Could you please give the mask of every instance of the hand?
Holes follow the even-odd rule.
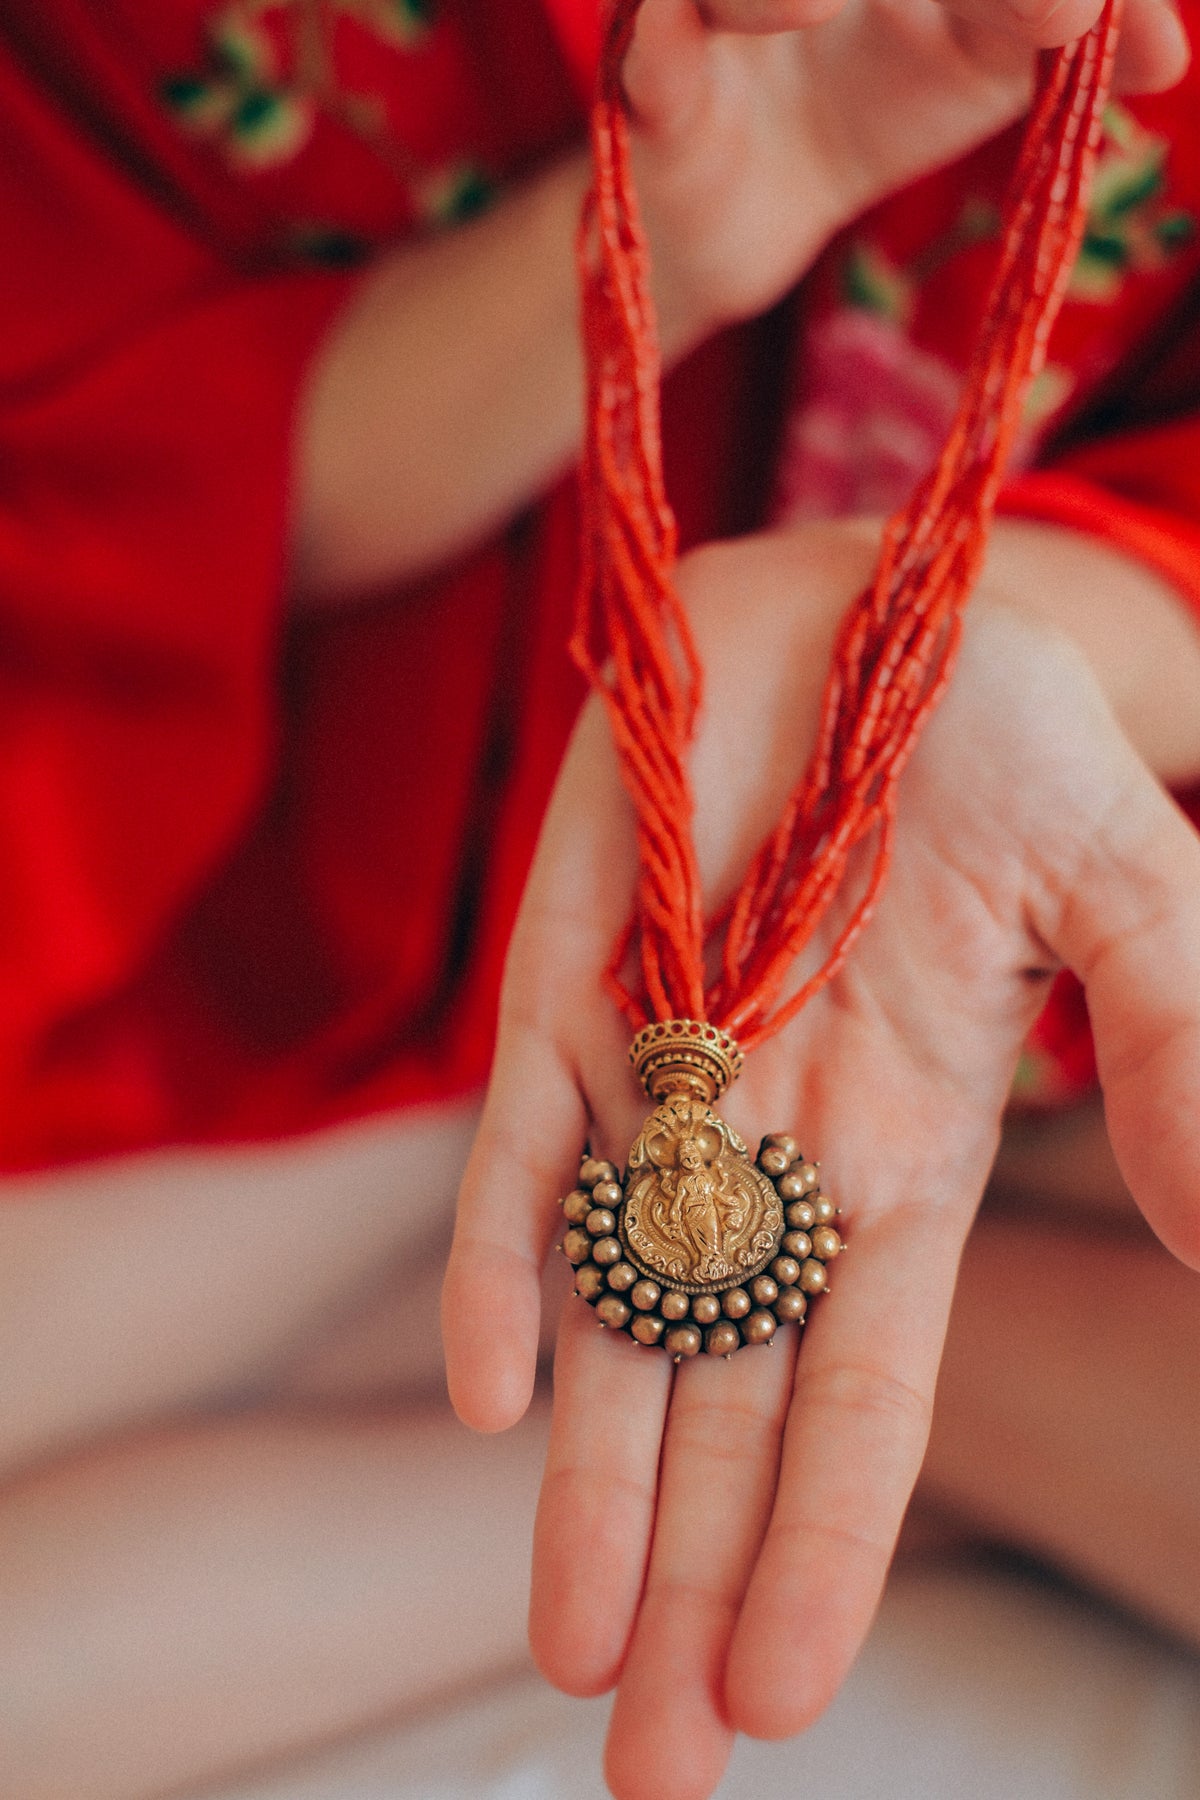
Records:
[[[583,1302],[569,1300],[559,1340],[553,1432],[538,1522],[531,1638],[542,1669],[564,1689],[586,1695],[619,1683],[609,1749],[609,1779],[620,1800],[695,1800],[716,1786],[735,1729],[773,1738],[803,1730],[835,1693],[867,1630],[922,1452],[959,1253],[986,1178],[1018,1048],[1060,961],[1087,983],[1112,1140],[1129,1185],[1161,1239],[1189,1264],[1200,1265],[1200,844],[1117,727],[1090,669],[1071,644],[989,596],[986,583],[973,603],[959,669],[902,782],[893,874],[878,912],[842,974],[782,1036],[759,1048],[721,1108],[746,1137],[794,1129],[843,1209],[849,1248],[798,1347],[789,1326],[770,1349],[681,1365],[602,1330]],[[583,1143],[620,1163],[645,1111],[625,1063],[625,1033],[599,983],[634,882],[631,825],[603,725],[594,707],[582,719],[549,814],[511,952],[495,1070],[461,1202],[443,1313],[451,1390],[462,1417],[480,1429],[501,1429],[522,1414],[534,1380],[540,1269]],[[693,761],[705,889],[715,901],[735,882],[806,755],[835,621],[865,580],[874,549],[859,527],[824,526],[698,553],[680,571],[708,671],[708,707]]]
[[[710,0],[645,0],[626,63],[625,86],[631,103],[638,187],[653,252],[664,343],[674,351],[717,326],[766,309],[801,275],[835,231],[884,195],[964,153],[1014,120],[1028,103],[1035,46],[1058,44],[1086,29],[1100,12],[1099,0],[946,0]],[[1182,25],[1165,0],[1130,0],[1118,72],[1122,86],[1132,92],[1168,86],[1182,77],[1189,57]]]

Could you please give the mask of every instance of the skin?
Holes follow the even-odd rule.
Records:
[[[667,1370],[631,1360],[617,1385],[577,1311],[563,1335],[534,1617],[537,1654],[556,1680],[586,1692],[622,1676],[611,1776],[620,1794],[708,1792],[732,1726],[791,1731],[826,1698],[866,1621],[919,1452],[956,1256],[994,1145],[1005,1070],[1053,950],[1094,964],[1119,1144],[1187,1086],[1195,856],[1145,770],[1191,767],[1188,698],[1197,691],[1175,605],[1144,572],[1054,532],[1026,548],[1025,577],[1041,593],[1074,565],[1141,607],[1162,757],[1134,689],[1122,698],[1040,622],[998,606],[910,785],[918,796],[890,900],[856,973],[744,1085],[745,1116],[798,1117],[837,1149],[840,1185],[857,1199],[853,1260],[804,1357],[804,1413],[792,1409],[792,1346],[678,1381],[664,1440]],[[408,1119],[367,1157],[319,1143],[256,1158],[172,1155],[10,1185],[0,1230],[0,1788],[29,1800],[148,1800],[391,1714],[520,1654],[523,1575],[513,1560],[544,1449],[538,1425],[497,1452],[430,1411],[429,1288],[469,1120]],[[979,140],[1020,109],[1031,45],[1076,31],[1087,19],[905,4],[842,12],[733,0],[702,15],[681,0],[647,0],[629,69],[635,143],[668,356],[775,298],[865,201]],[[569,242],[584,176],[579,156],[540,172],[477,226],[380,257],[314,364],[297,436],[293,604],[332,604],[437,567],[532,499],[577,443],[579,362]],[[535,1270],[591,1111],[622,1154],[635,1103],[612,1083],[625,1049],[611,1016],[597,1014],[586,1046],[562,1025],[566,970],[585,993],[627,901],[627,820],[594,724],[585,723],[563,778],[517,949],[496,1082],[461,1216],[447,1310],[455,1392],[464,1418],[493,1429],[525,1410],[536,1359]],[[759,699],[735,770],[699,745],[707,875],[718,892],[780,797],[761,773],[796,765],[816,692],[769,692],[774,669],[816,667],[869,551],[855,534],[710,553],[686,577],[719,665],[722,630],[761,647],[744,672]],[[589,1618],[568,1567],[557,1628],[547,1605],[571,1495],[618,1548],[604,1605]],[[975,794],[1000,745],[1037,763],[1027,818],[997,812],[1001,846],[953,807],[955,769]],[[1122,76],[1129,87],[1166,86],[1185,61],[1173,15],[1152,0],[1130,0]],[[1168,1240],[1192,1255],[1190,1146],[1174,1136],[1134,1183]],[[803,1681],[781,1698],[761,1657],[797,1632],[796,1596],[829,1596],[825,1646],[799,1643]],[[886,68],[907,102],[893,138],[846,138],[840,114]],[[472,1257],[483,1251],[512,1299],[511,1341],[483,1352],[473,1329]],[[697,1585],[679,1530],[695,1470],[714,1555]],[[967,896],[949,958],[910,924]],[[881,1098],[871,1137],[842,1126],[854,1083],[867,1079]],[[524,1081],[546,1101],[515,1163],[506,1110],[519,1125]],[[949,827],[964,876],[949,895],[927,886]],[[1046,843],[1090,847],[1096,882],[1045,862]],[[621,1465],[594,1466],[583,1425],[600,1416]],[[992,668],[986,645],[1006,644],[1025,675],[1014,696]],[[518,1002],[521,961],[553,931],[554,954]],[[487,1207],[489,1156],[510,1240],[498,1249]],[[963,1449],[940,1464],[938,1495],[955,1505]],[[680,1752],[672,1774],[645,1739],[651,1724]],[[1053,761],[1072,715],[1078,768]],[[1103,805],[1115,784],[1138,804],[1117,819]],[[856,1518],[857,1488],[865,1472],[875,1511]],[[1138,752],[1115,726],[1099,690],[1109,691]],[[1179,1433],[1167,1401],[1146,1427]],[[789,1540],[800,1501],[817,1526]],[[638,1606],[655,1504],[651,1583]],[[1173,970],[1170,995],[1152,978],[1161,955]],[[897,1304],[924,1293],[902,1333]],[[1023,1530],[1016,1495],[1004,1528]]]
[[[617,1688],[607,1775],[618,1800],[691,1800],[716,1786],[736,1730],[778,1738],[804,1729],[833,1697],[868,1627],[924,1450],[958,1261],[993,1159],[1018,1048],[1061,962],[1084,978],[1095,1027],[1110,1135],[1128,1185],[1160,1240],[1191,1268],[1200,1262],[1200,1074],[1200,843],[1164,796],[1145,759],[1164,691],[1115,679],[1127,731],[1105,697],[1105,604],[1082,647],[1046,620],[1060,595],[1068,618],[1097,582],[1141,585],[1141,604],[1173,636],[1178,609],[1153,578],[1084,540],[1050,532],[1037,550],[1021,528],[998,532],[952,687],[903,778],[893,871],[882,905],[846,969],[786,1032],[759,1048],[726,1105],[742,1135],[799,1122],[851,1216],[852,1251],[807,1331],[801,1361],[790,1329],[771,1352],[679,1367],[600,1333],[582,1305],[568,1306],[560,1336],[551,1442],[539,1513],[530,1636],[541,1667],[571,1693]],[[634,868],[629,814],[600,717],[582,720],[551,808],[511,954],[496,1068],[460,1207],[458,1237],[475,1267],[496,1243],[514,1299],[506,1353],[486,1360],[466,1306],[459,1250],[451,1255],[444,1310],[451,1389],[461,1415],[490,1430],[521,1414],[531,1383],[537,1269],[582,1142],[619,1161],[644,1109],[624,1071],[622,1026],[603,997],[601,973],[630,902]],[[833,625],[869,573],[872,539],[861,527],[825,526],[702,552],[680,571],[710,679],[694,760],[698,845],[708,893],[718,905],[777,809],[806,751]],[[1178,773],[1200,771],[1200,720],[1184,705],[1169,756]],[[600,1593],[573,1551],[583,1532],[607,1571]],[[492,1202],[484,1215],[473,1171],[487,1167]]]

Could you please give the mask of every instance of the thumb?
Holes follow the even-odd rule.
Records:
[[[687,137],[700,125],[700,115],[709,94],[708,66],[709,34],[694,0],[643,0],[621,75],[634,120],[643,130],[656,135]]]
[[[1147,1219],[1167,1247],[1189,1265],[1200,1268],[1200,838],[1122,738],[1124,769],[1114,771],[1113,799],[1063,893],[1064,898],[1043,936],[1084,983],[1094,1034],[1109,1134],[1122,1174]]]

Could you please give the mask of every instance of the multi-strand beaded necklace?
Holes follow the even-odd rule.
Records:
[[[999,260],[954,422],[937,463],[885,529],[875,576],[842,621],[822,699],[815,754],[727,908],[706,923],[692,834],[693,800],[686,762],[702,696],[702,673],[686,615],[672,586],[677,536],[663,481],[659,418],[660,369],[646,250],[634,192],[620,71],[642,0],[618,0],[604,45],[591,129],[595,173],[578,240],[587,364],[587,435],[582,473],[584,568],[573,652],[606,710],[636,825],[639,868],[633,918],[615,953],[608,981],[635,1034],[630,1060],[655,1108],[633,1147],[623,1182],[614,1165],[584,1157],[579,1186],[563,1201],[577,1288],[606,1324],[680,1357],[770,1340],[781,1321],[801,1321],[842,1244],[816,1170],[787,1133],[766,1137],[754,1163],[736,1133],[710,1109],[750,1051],[779,1030],[837,973],[872,913],[888,873],[900,776],[949,679],[1028,382],[1038,370],[1078,251],[1115,51],[1120,0],[1108,0],[1098,24],[1080,41],[1040,58],[1035,96],[1004,212]],[[867,871],[829,955],[785,997],[784,988],[838,894],[859,846]]]

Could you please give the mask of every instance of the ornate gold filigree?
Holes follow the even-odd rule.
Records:
[[[669,1282],[685,1293],[716,1292],[758,1275],[774,1254],[784,1229],[782,1204],[770,1181],[750,1163],[744,1141],[702,1101],[686,1091],[670,1093],[646,1122],[630,1154],[618,1231],[631,1262],[646,1276]]]
[[[667,1020],[646,1026],[631,1046],[630,1059],[655,1106],[633,1146],[623,1183],[615,1165],[584,1155],[578,1185],[561,1203],[569,1225],[561,1246],[576,1269],[576,1288],[606,1326],[627,1331],[644,1346],[662,1345],[677,1360],[700,1352],[726,1356],[744,1344],[770,1342],[780,1324],[803,1323],[811,1299],[827,1286],[826,1266],[844,1247],[832,1223],[838,1208],[820,1191],[818,1168],[802,1157],[795,1139],[785,1133],[765,1138],[753,1163],[738,1132],[711,1110],[711,1103],[739,1071],[742,1053],[730,1035],[701,1021]]]

